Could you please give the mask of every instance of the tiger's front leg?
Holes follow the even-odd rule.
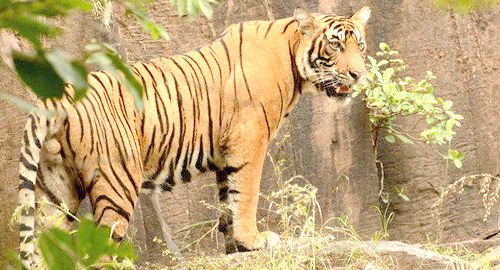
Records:
[[[217,171],[217,180],[219,191],[219,197],[221,202],[228,206],[228,211],[221,216],[219,224],[219,231],[223,232],[225,237],[226,253],[233,253],[239,251],[246,251],[262,249],[271,247],[279,241],[279,236],[271,231],[259,232],[257,227],[256,216],[259,196],[261,175],[268,144],[268,138],[267,129],[261,132],[257,132],[256,128],[252,126],[252,130],[245,133],[236,132],[235,136],[229,139],[229,144],[226,150],[226,165]]]

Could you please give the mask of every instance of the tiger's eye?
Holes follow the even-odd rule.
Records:
[[[341,51],[343,50],[343,47],[340,41],[336,40],[337,41],[332,41],[330,44],[331,47],[336,50]]]

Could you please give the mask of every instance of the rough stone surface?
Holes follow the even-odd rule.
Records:
[[[429,238],[446,242],[457,241],[476,238],[487,231],[498,228],[498,204],[494,206],[489,217],[483,220],[485,212],[482,203],[479,180],[460,194],[451,194],[445,197],[441,208],[429,207],[438,201],[444,189],[464,176],[481,173],[488,173],[494,176],[499,175],[500,165],[498,151],[500,144],[496,138],[500,131],[496,105],[500,99],[497,93],[500,86],[497,63],[500,59],[500,52],[494,42],[500,34],[500,19],[493,15],[499,13],[500,7],[477,11],[470,14],[461,14],[447,10],[436,10],[430,5],[415,1],[378,1],[373,7],[373,15],[371,37],[374,44],[384,41],[400,52],[408,67],[402,76],[423,77],[426,70],[433,70],[438,79],[434,81],[436,95],[453,101],[455,110],[465,117],[462,127],[458,129],[451,146],[466,153],[463,169],[457,169],[451,164],[447,164],[429,148],[419,144],[409,145],[398,142],[394,144],[382,143],[380,151],[380,158],[385,165],[386,187],[385,191],[393,194],[396,186],[411,198],[410,202],[399,200],[394,196],[390,210],[395,212],[394,221],[389,225],[392,239],[405,240],[413,242],[424,241]],[[417,119],[410,119],[399,122],[410,128],[415,125]]]

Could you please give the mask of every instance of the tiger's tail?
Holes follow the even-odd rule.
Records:
[[[42,145],[47,136],[49,127],[49,120],[44,116],[33,113],[30,113],[24,129],[19,166],[20,175],[19,192],[19,207],[20,211],[19,216],[20,246],[20,258],[23,265],[29,269],[35,266],[36,261],[35,256],[35,190],[37,174],[39,166]]]

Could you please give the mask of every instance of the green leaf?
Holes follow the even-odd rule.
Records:
[[[198,5],[200,10],[207,19],[211,19],[213,15],[213,9],[209,2],[210,1],[202,0],[198,0]]]
[[[388,68],[383,71],[383,76],[382,74],[383,81],[388,82],[390,82],[391,78],[395,71],[393,68]]]
[[[410,201],[409,197],[402,193],[398,193],[397,195],[405,201]]]
[[[377,65],[377,61],[372,57],[371,56],[367,56],[367,57],[370,62],[370,63],[372,66],[376,66]]]
[[[394,136],[390,134],[389,134],[385,136],[385,140],[390,143],[394,143],[395,141],[396,140]]]
[[[426,117],[426,120],[425,120],[428,125],[429,125],[433,124],[436,120],[436,119],[430,116]]]
[[[387,60],[383,59],[384,60],[380,60],[377,64],[377,66],[381,66],[389,64],[389,62]]]
[[[32,17],[28,17],[14,14],[13,16],[9,16],[5,18],[0,17],[0,28],[6,28],[10,29],[14,31],[19,35],[27,39],[34,45],[36,49],[41,49],[42,45],[40,38],[44,36],[52,37],[60,33],[60,29],[51,24],[44,23],[37,19]]]
[[[25,111],[28,112],[33,111],[40,115],[43,115],[47,117],[51,117],[55,115],[54,111],[45,110],[41,109],[34,104],[30,103],[24,99],[5,93],[0,92],[0,100],[4,100],[9,102],[20,109]]]
[[[443,106],[442,104],[444,110],[450,110],[452,108],[453,104],[453,102],[449,100],[447,100],[443,102]]]
[[[88,88],[87,79],[87,71],[80,63],[76,61],[72,61],[70,56],[66,52],[59,49],[55,49],[51,52],[48,52],[44,54],[46,60],[51,64],[53,68],[64,81],[71,83],[75,90],[75,94],[74,99],[77,100],[81,99],[85,94]]]
[[[390,47],[385,43],[383,42],[379,44],[379,48],[383,51],[390,51]]]
[[[13,251],[8,251],[7,254],[7,258],[8,264],[6,268],[5,269],[10,270],[31,270],[24,266],[21,260],[18,255]],[[1,262],[0,264],[0,268],[4,269],[3,266]]]
[[[441,120],[441,121],[446,119],[446,116],[442,114],[438,114],[434,116],[439,120]]]
[[[41,99],[54,98],[61,98],[64,93],[65,82],[48,62],[43,58],[39,56],[30,56],[17,52],[13,52],[13,56],[15,68],[20,77],[26,85],[30,87]]]
[[[88,219],[83,219],[80,223],[76,234],[78,246],[78,252],[80,258],[86,258],[82,261],[85,266],[89,266],[97,262],[97,260],[103,256],[110,254],[111,249],[110,240],[110,229],[107,227],[96,227],[92,221]]]
[[[395,134],[395,136],[403,142],[406,143],[410,144],[414,144],[414,142],[412,140],[405,136],[400,134]]]
[[[41,251],[43,257],[48,266],[52,270],[72,270],[76,269],[76,263],[77,257],[74,249],[74,245],[72,237],[69,233],[62,231],[56,228],[51,229],[46,231],[39,237],[39,247]]]
[[[463,164],[462,165],[462,161],[458,159],[454,159],[453,161],[455,166],[458,168],[461,168]]]
[[[103,43],[105,44],[94,43],[100,46],[91,46],[90,49],[91,54],[87,57],[87,62],[98,65],[102,69],[114,77],[125,86],[134,99],[134,103],[137,110],[142,111],[144,110],[144,104],[142,99],[143,89],[143,85],[138,81],[130,67],[126,63],[121,60],[119,56],[110,45]]]
[[[149,33],[152,39],[155,40],[161,37],[166,40],[169,40],[170,38],[164,27],[154,22],[153,18],[150,17],[147,13],[143,11],[133,7],[129,7],[128,11],[132,13],[141,26],[145,32]]]
[[[451,118],[447,120],[446,123],[446,130],[450,131],[452,130],[454,125],[455,125],[455,119],[453,118]]]
[[[137,254],[135,253],[134,248],[131,242],[127,241],[124,241],[120,243],[116,243],[118,246],[116,251],[116,255],[120,258],[122,259],[127,258],[132,260],[136,260],[137,258]]]
[[[458,159],[459,157],[460,152],[459,152],[456,150],[452,149],[448,149],[448,153],[450,156],[451,157],[455,159]]]

